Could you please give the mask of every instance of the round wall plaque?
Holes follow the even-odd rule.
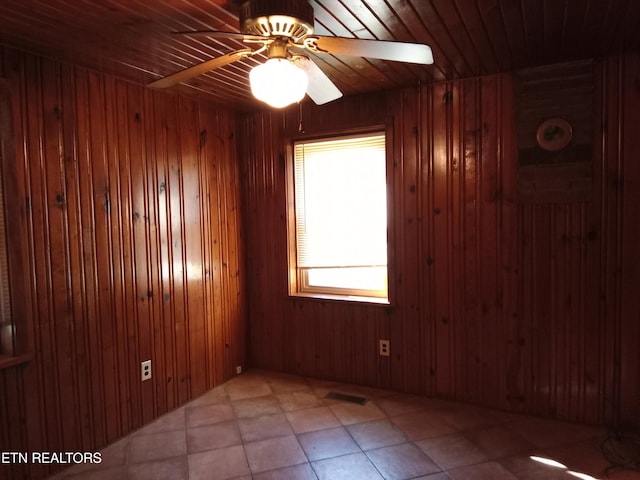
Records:
[[[572,128],[568,121],[561,118],[551,118],[544,121],[538,126],[536,133],[536,137],[538,145],[545,150],[550,151],[557,151],[566,147],[570,142],[572,138]]]

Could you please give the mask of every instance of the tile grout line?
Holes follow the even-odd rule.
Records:
[[[371,459],[367,453],[397,445],[410,445],[426,457],[440,470],[431,474],[441,473],[448,476],[448,472],[461,468],[467,468],[491,462],[500,466],[511,474],[517,476],[512,470],[503,464],[505,460],[538,451],[540,453],[551,452],[558,448],[578,446],[599,437],[598,432],[586,433],[567,429],[568,436],[561,437],[562,442],[548,446],[537,447],[541,442],[535,439],[545,440],[542,431],[534,430],[532,435],[525,436],[520,432],[525,432],[526,423],[514,430],[513,426],[519,422],[535,421],[536,417],[527,416],[519,417],[505,417],[497,416],[485,425],[475,423],[470,415],[482,414],[486,409],[474,410],[466,410],[463,404],[460,411],[454,408],[448,409],[431,408],[427,405],[420,405],[418,410],[401,411],[388,413],[378,402],[381,398],[389,398],[394,396],[393,392],[383,397],[374,397],[369,399],[369,403],[376,407],[382,414],[381,418],[369,419],[365,416],[359,417],[357,413],[352,414],[347,410],[337,414],[336,410],[341,402],[328,402],[321,396],[321,392],[332,387],[325,385],[321,386],[315,385],[305,377],[297,377],[303,381],[293,382],[290,386],[285,383],[279,386],[278,379],[270,379],[268,374],[258,378],[257,386],[262,383],[268,387],[268,393],[231,400],[228,384],[222,384],[224,396],[220,397],[223,401],[213,396],[202,405],[191,405],[195,399],[178,408],[182,410],[182,437],[185,445],[184,468],[188,479],[192,474],[189,464],[189,432],[193,429],[207,427],[211,424],[196,425],[188,428],[188,410],[196,408],[219,404],[228,404],[233,416],[233,426],[238,432],[246,467],[251,478],[264,473],[307,464],[318,479],[321,472],[313,465],[317,462],[361,453],[380,475],[385,478],[380,469]],[[254,442],[287,436],[283,434],[272,437],[268,436],[259,440],[245,441],[240,425],[242,420],[235,408],[243,399],[254,399],[262,397],[272,399],[277,406],[278,413],[246,417],[248,420],[273,415],[281,415],[290,430],[298,448],[300,448],[306,461],[261,472],[252,472],[246,446]],[[438,440],[453,435],[459,436],[487,456],[486,460],[478,460],[468,464],[452,467],[447,471],[423,449],[418,446],[419,442],[430,439],[437,443]],[[300,440],[303,435],[339,427],[344,431],[358,450],[312,461]],[[349,427],[380,420],[384,420],[404,435],[404,441],[396,444],[376,446],[367,450],[356,440],[355,433]],[[437,414],[442,422],[452,429],[452,433],[440,434],[417,439],[409,438],[403,429],[394,422],[394,418],[409,414],[422,415]],[[326,427],[297,433],[288,413],[322,407],[326,407],[339,423],[334,427]],[[115,465],[105,467],[105,469],[122,468],[112,473],[122,480],[130,477],[130,468],[136,465],[164,461],[181,455],[172,456],[132,463],[133,444],[137,433],[154,423],[152,422],[123,438],[123,461]],[[474,440],[474,433],[493,429],[508,430],[524,443],[520,450],[505,454],[505,450],[498,445],[496,449],[490,445],[494,443],[492,436],[486,437],[491,441],[484,447],[485,441],[479,441],[480,436]],[[286,398],[279,395],[288,393],[292,394],[308,390],[320,404],[312,403],[316,406],[304,406],[300,408],[286,409]],[[77,477],[70,471],[61,473],[60,479],[82,478],[79,471]],[[172,425],[168,430],[152,431],[147,435],[155,435],[176,431]],[[219,449],[218,447],[193,453],[202,453]],[[352,385],[344,385],[346,391],[353,389]],[[353,423],[349,423],[349,417],[359,419]],[[448,419],[452,415],[460,415],[456,418]],[[410,409],[419,405],[409,404]],[[496,452],[503,452],[494,458]],[[347,402],[345,405],[358,406]],[[556,422],[567,423],[557,419]],[[448,413],[449,417],[440,414]],[[334,385],[340,385],[334,381]],[[216,422],[212,425],[224,422]],[[277,390],[283,388],[282,392]],[[470,424],[471,428],[465,426]]]

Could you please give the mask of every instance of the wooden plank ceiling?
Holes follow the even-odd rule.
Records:
[[[427,43],[433,48],[435,63],[427,67],[352,57],[324,55],[316,61],[345,95],[476,76],[540,65],[640,50],[640,2],[636,0],[311,0],[315,13],[315,34]],[[246,46],[237,40],[173,35],[177,31],[207,29],[238,31],[239,0],[111,0],[89,1],[50,0],[3,0],[0,4],[0,42],[15,47],[115,75],[139,84],[144,84],[198,63]],[[253,66],[265,60],[263,56],[256,56],[203,75],[173,89],[203,96],[241,110],[252,109],[260,105],[250,95],[247,74]]]

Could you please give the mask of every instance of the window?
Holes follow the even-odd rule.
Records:
[[[12,356],[14,352],[14,328],[12,316],[9,282],[9,261],[7,249],[7,236],[4,199],[5,198],[4,185],[6,181],[4,171],[11,166],[11,162],[14,162],[13,133],[10,111],[11,99],[9,90],[4,80],[0,79],[0,356]]]
[[[11,300],[9,296],[9,260],[7,256],[7,244],[6,225],[4,215],[4,194],[2,186],[3,179],[2,176],[2,168],[0,168],[0,355],[13,355],[13,322],[11,318]]]
[[[23,326],[20,320],[27,318],[26,311],[28,302],[24,294],[24,275],[19,275],[23,270],[24,246],[20,245],[16,249],[17,239],[27,236],[22,234],[24,227],[23,212],[15,206],[19,198],[25,197],[19,193],[16,160],[10,83],[0,77],[0,370],[6,368],[22,364],[30,360],[32,354],[26,353],[26,344]],[[19,279],[15,284],[11,281],[15,276]]]
[[[9,268],[7,250],[7,241],[6,237],[3,183],[2,168],[0,168],[0,355],[13,355],[13,324],[11,311],[11,307],[9,283]]]
[[[293,183],[295,227],[295,254],[290,254],[293,264],[291,293],[295,295],[334,296],[346,299],[363,299],[388,302],[387,245],[387,193],[385,132],[376,132],[364,135],[335,137],[309,141],[298,141],[293,144],[294,168]]]

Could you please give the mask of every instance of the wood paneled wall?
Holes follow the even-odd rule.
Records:
[[[8,245],[10,250],[23,248],[26,253],[25,272],[10,272],[14,283],[27,279],[26,296],[12,300],[24,306],[25,316],[17,319],[19,335],[34,358],[24,365],[0,370],[0,451],[94,451],[233,376],[236,366],[245,363],[246,328],[240,212],[240,186],[236,159],[235,112],[156,92],[95,73],[7,49],[0,49],[0,74],[13,86],[18,196],[4,199],[7,208],[21,211],[21,223],[7,228],[25,230],[19,244]],[[44,465],[2,465],[1,478],[41,478],[47,473]],[[141,383],[141,361],[152,359],[152,380]]]
[[[285,147],[288,137],[297,135],[299,109],[244,115],[241,128],[245,142],[240,153],[245,189],[244,197],[252,360],[258,367],[454,399],[519,412],[603,424],[640,421],[639,335],[640,207],[640,137],[636,132],[640,119],[640,60],[637,55],[595,61],[593,184],[592,196],[586,201],[525,203],[518,199],[513,75],[504,74],[347,99],[321,107],[304,105],[302,119],[307,135],[388,122],[393,125],[393,176],[390,180],[392,213],[391,221],[392,307],[288,297]],[[377,356],[379,338],[390,338],[391,358]]]

